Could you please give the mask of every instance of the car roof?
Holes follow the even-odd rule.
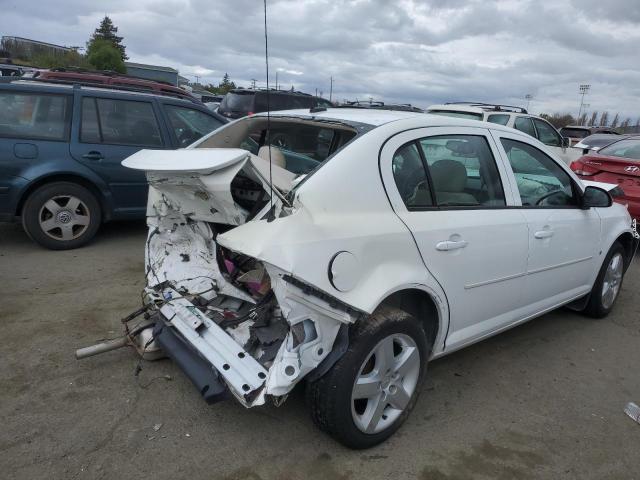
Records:
[[[312,112],[308,109],[302,109],[270,112],[270,117],[290,117],[303,118],[309,120],[334,121],[352,125],[357,124],[377,127],[394,122],[401,122],[409,128],[417,128],[437,126],[448,127],[476,127],[522,133],[516,130],[498,124],[475,120],[416,112],[367,109],[328,108]],[[262,112],[254,115],[254,117],[266,117],[268,112]]]
[[[191,105],[202,105],[187,98],[159,93],[152,91],[137,91],[118,88],[110,88],[110,85],[95,85],[97,86],[77,84],[48,82],[40,80],[26,79],[7,77],[7,81],[0,83],[0,85],[12,85],[23,86],[49,92],[58,91],[61,93],[70,93],[74,88],[78,88],[83,91],[96,92],[106,92],[111,94],[140,97],[140,96],[153,97],[161,99],[181,102]]]
[[[424,115],[424,113],[403,111],[354,108],[335,108],[330,107],[312,110],[308,109],[299,109],[269,112],[270,117],[297,117],[310,119],[331,120],[348,123],[354,123],[367,124],[373,126],[379,126],[394,121],[414,117],[418,115]],[[254,115],[257,116],[267,116],[267,112],[262,112]]]

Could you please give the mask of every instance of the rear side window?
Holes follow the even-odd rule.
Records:
[[[152,104],[148,102],[84,97],[82,106],[81,141],[87,143],[99,143],[117,145],[125,145],[147,147],[159,147],[163,145],[158,123],[154,113]]]
[[[529,117],[517,117],[514,124],[514,128],[523,132],[535,138],[536,134],[532,121]]]
[[[484,206],[502,206],[506,205],[503,189],[495,160],[485,137],[472,135],[444,135],[424,138],[419,141],[419,145],[426,160],[437,205],[443,207],[456,206],[477,207]]]
[[[10,92],[0,92],[0,137],[24,138],[38,140],[68,141],[71,119],[71,102],[69,96]]]
[[[508,124],[509,120],[509,115],[503,114],[492,114],[488,116],[487,121],[488,122],[506,126]]]
[[[222,122],[212,116],[195,109],[171,105],[165,105],[171,127],[180,146],[184,148],[222,125]]]
[[[394,155],[392,162],[392,166],[395,183],[402,198],[407,208],[418,207],[428,207],[433,206],[433,201],[431,192],[425,169],[419,152],[416,143],[412,142],[401,147]]]
[[[539,140],[543,143],[550,146],[561,146],[561,140],[560,136],[552,126],[546,122],[542,120],[538,119],[533,119],[537,132]]]

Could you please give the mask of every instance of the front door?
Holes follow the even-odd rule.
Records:
[[[74,134],[75,138],[71,146],[71,152],[74,159],[84,164],[103,178],[111,191],[116,212],[122,216],[137,216],[145,212],[147,196],[147,181],[144,173],[121,166],[122,160],[144,148],[155,149],[165,148],[153,103],[149,101],[138,101],[84,96],[79,107],[81,116],[80,127]]]
[[[513,197],[510,186],[502,181],[506,173],[503,164],[495,161],[497,155],[494,142],[486,128],[451,128],[437,127],[415,130],[399,134],[386,143],[381,156],[382,176],[394,210],[411,231],[427,268],[440,284],[446,293],[450,311],[450,326],[445,348],[450,351],[495,332],[516,321],[515,312],[523,306],[528,243],[526,221],[521,211],[509,207]]]
[[[584,210],[579,207],[579,188],[565,168],[545,153],[515,135],[501,131],[493,131],[496,141],[512,172],[510,179],[518,195],[517,201],[522,205],[521,210],[527,221],[529,232],[529,259],[527,267],[527,301],[529,313],[533,314],[556,306],[590,291],[594,273],[602,259],[598,250],[601,224],[599,216],[595,209]]]

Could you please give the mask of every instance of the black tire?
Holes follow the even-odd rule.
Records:
[[[370,448],[386,440],[402,425],[415,405],[424,381],[427,363],[431,348],[431,344],[420,322],[415,318],[402,310],[385,307],[381,307],[369,317],[354,325],[349,334],[349,346],[347,351],[323,377],[307,384],[306,397],[314,423],[321,429],[349,448],[358,449]],[[381,431],[374,433],[365,433],[356,425],[352,411],[352,392],[354,383],[359,375],[364,363],[379,343],[393,334],[403,334],[408,336],[414,341],[419,353],[419,372],[416,385],[406,407],[392,423]]]
[[[583,311],[585,315],[595,318],[602,318],[608,315],[614,306],[620,291],[623,281],[626,264],[625,249],[619,242],[615,242],[607,254],[604,260],[593,287],[587,305]],[[612,260],[616,255],[620,255],[622,259],[622,270],[620,279],[618,284],[618,288],[612,303],[607,305],[603,300],[603,295],[602,295],[606,274]]]
[[[69,182],[54,182],[41,186],[29,195],[22,210],[22,226],[30,238],[45,248],[56,250],[63,250],[77,248],[84,245],[94,237],[101,223],[101,211],[99,203],[93,193],[86,188],[78,184]],[[47,205],[54,205],[58,207],[57,214],[52,213],[53,209],[48,208]],[[46,222],[52,222],[56,224],[48,231],[44,229],[51,224]],[[77,203],[77,207],[72,208],[71,204]]]

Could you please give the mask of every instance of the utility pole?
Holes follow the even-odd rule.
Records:
[[[578,120],[580,118],[584,104],[584,98],[590,89],[591,85],[589,84],[581,84],[579,87],[579,92],[581,95],[581,99],[578,116]]]
[[[278,70],[276,70],[275,77],[275,89],[278,90]]]
[[[256,79],[251,79],[252,85],[251,89],[252,88],[254,91],[256,88]]]
[[[533,98],[534,97],[530,94],[526,94],[525,97],[524,97],[527,102],[526,105],[526,109],[528,112],[529,108],[530,102]]]
[[[330,80],[330,96],[329,100],[331,103],[332,99],[333,82],[333,78],[331,75]]]

